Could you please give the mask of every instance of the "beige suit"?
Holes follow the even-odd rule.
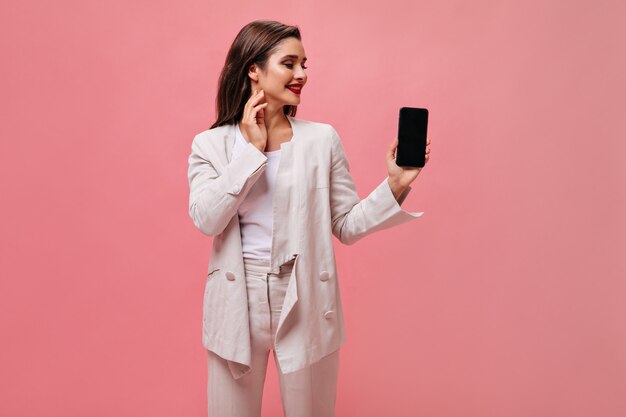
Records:
[[[386,178],[362,201],[358,196],[339,135],[332,125],[288,117],[294,137],[281,145],[281,155],[273,196],[273,230],[270,269],[278,274],[281,265],[295,259],[276,333],[275,350],[282,373],[294,372],[312,364],[338,349],[345,339],[342,309],[332,238],[334,234],[342,243],[350,245],[371,233],[416,219],[424,212],[405,212],[394,198]],[[236,124],[230,124],[207,130],[196,135],[192,143],[188,174],[190,188],[189,213],[196,227],[203,233],[214,238],[207,274],[203,305],[203,346],[228,361],[232,375],[236,380],[250,371],[251,356],[247,293],[239,222],[237,210],[252,186],[267,166],[267,157],[250,142],[236,160],[231,160]],[[400,197],[400,205],[410,191],[410,186]]]

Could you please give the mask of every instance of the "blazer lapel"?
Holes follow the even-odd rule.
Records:
[[[280,158],[274,186],[272,201],[273,219],[271,249],[271,271],[278,274],[280,266],[294,258],[298,252],[297,242],[292,237],[291,232],[298,226],[293,222],[298,211],[298,189],[296,185],[298,178],[298,172],[297,167],[294,163],[294,146],[297,146],[297,123],[288,116],[292,128],[293,136],[291,140],[281,144]]]

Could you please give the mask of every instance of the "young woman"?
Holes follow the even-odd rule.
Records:
[[[396,138],[385,153],[388,175],[363,201],[358,196],[339,135],[332,125],[295,118],[296,109],[307,87],[306,58],[298,27],[271,21],[255,21],[242,28],[230,48],[219,81],[217,100],[217,120],[210,129],[195,135],[189,158],[189,214],[198,230],[214,238],[208,269],[203,302],[203,344],[208,353],[208,401],[210,417],[259,416],[269,351],[273,351],[278,372],[282,404],[285,416],[334,417],[340,345],[345,341],[342,308],[332,239],[333,235],[345,244],[351,244],[371,233],[416,219],[424,213],[403,211],[400,207],[421,169],[400,167],[395,164]]]

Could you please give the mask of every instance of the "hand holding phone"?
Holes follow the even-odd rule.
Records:
[[[404,192],[416,178],[429,159],[429,145],[431,141],[426,138],[426,134],[428,119],[428,109],[402,107],[400,110],[398,135],[390,145],[387,152],[387,158],[388,182],[394,196],[400,204],[403,200]]]

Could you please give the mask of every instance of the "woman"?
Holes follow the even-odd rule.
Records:
[[[298,28],[273,21],[254,21],[239,32],[230,49],[219,80],[217,103],[218,118],[211,128],[197,135],[192,142],[188,176],[190,188],[189,213],[196,227],[208,236],[214,236],[203,301],[203,344],[208,353],[208,400],[210,417],[259,416],[269,351],[273,351],[278,370],[282,404],[286,416],[333,416],[338,372],[339,347],[345,340],[341,302],[332,241],[333,235],[346,244],[351,244],[371,233],[419,218],[424,212],[409,213],[399,207],[421,169],[401,168],[395,164],[396,138],[387,151],[386,158],[389,175],[362,201],[357,194],[339,135],[330,124],[294,118],[307,82],[305,55]]]

